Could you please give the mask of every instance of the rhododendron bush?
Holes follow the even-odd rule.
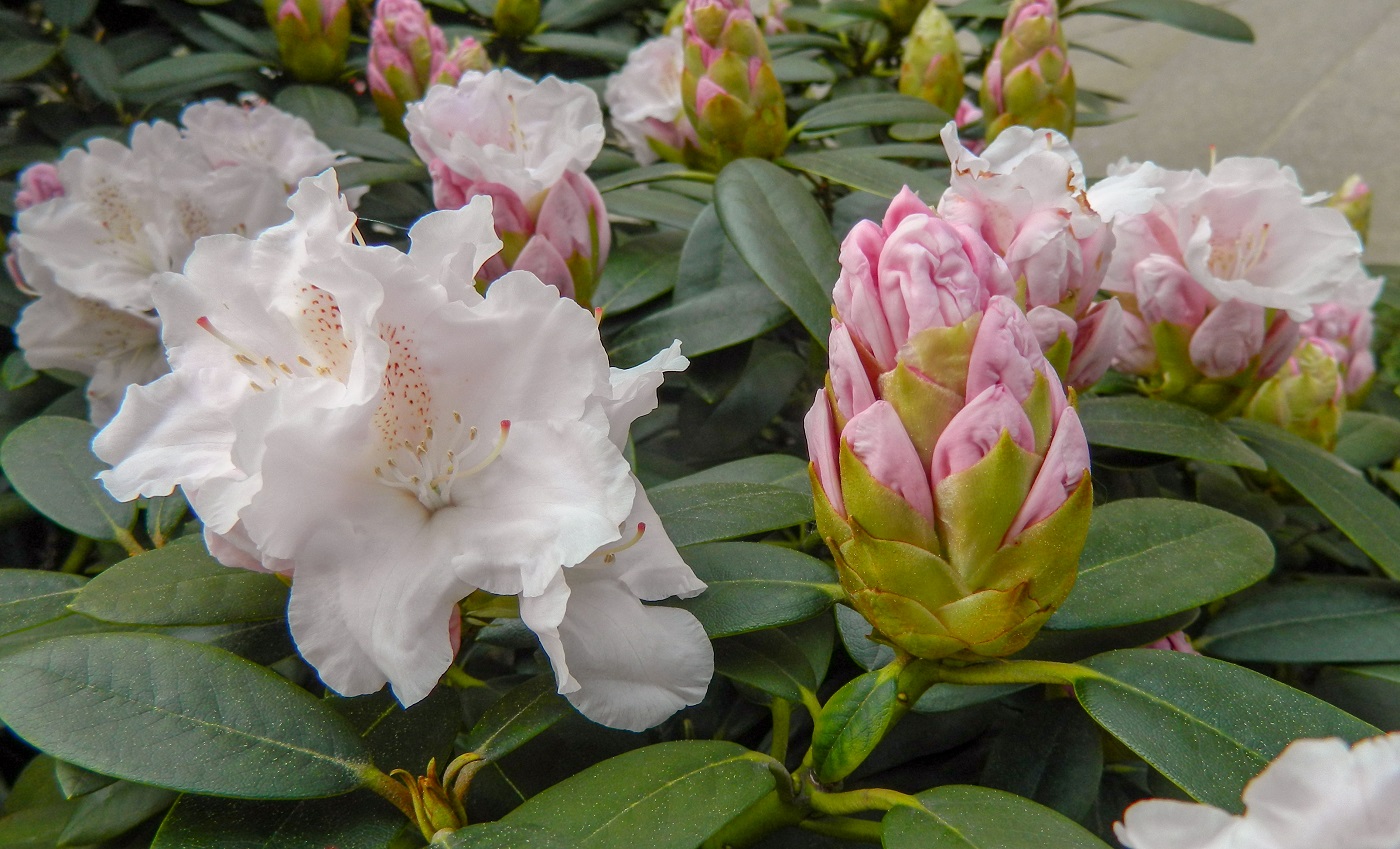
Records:
[[[1371,193],[1359,176],[1329,194],[1278,161],[1203,150],[1194,170],[1145,161],[1133,150],[1099,174],[1076,154],[1074,137],[1129,111],[1075,82],[1073,34],[1090,15],[1115,15],[1250,42],[1247,24],[1191,0],[681,0],[267,0],[38,0],[0,13],[5,322],[13,328],[0,358],[0,846],[279,849],[725,849],[878,845],[996,849],[1400,849],[1400,634],[1400,305],[1383,269],[1364,262]]]

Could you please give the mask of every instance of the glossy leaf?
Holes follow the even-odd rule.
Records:
[[[898,699],[900,667],[889,666],[860,675],[847,683],[828,699],[816,719],[811,746],[812,765],[818,780],[824,783],[834,783],[846,778],[865,761],[903,711]]]
[[[1139,20],[1159,22],[1210,37],[1249,43],[1254,42],[1254,34],[1247,23],[1234,15],[1213,6],[1187,0],[1107,0],[1076,7],[1075,13],[1105,14]]]
[[[502,696],[478,721],[467,736],[462,748],[476,753],[486,760],[497,760],[529,741],[558,721],[571,713],[572,709],[564,698],[558,694],[552,674],[545,674],[533,678],[517,686]]]
[[[632,309],[666,293],[674,287],[680,260],[680,249],[684,241],[677,232],[664,232],[630,240],[610,253],[593,297],[593,307],[602,310],[605,317]]]
[[[534,796],[502,820],[503,826],[540,826],[565,838],[576,849],[620,849],[645,846],[649,849],[691,849],[775,787],[764,757],[728,741],[679,741],[653,745],[611,758],[567,779]],[[465,842],[458,849],[474,846]]]
[[[790,316],[788,309],[762,286],[725,285],[695,297],[675,303],[633,323],[617,336],[609,350],[612,360],[620,366],[629,366],[645,361],[676,339],[680,339],[685,355],[692,357],[740,344],[783,324]]]
[[[1344,579],[1320,579],[1267,587],[1244,598],[1234,599],[1212,619],[1197,642],[1197,647],[1210,654],[1230,660],[1248,662],[1309,663],[1400,662],[1400,585],[1388,580]]]
[[[809,497],[781,486],[749,483],[674,483],[650,491],[651,501],[672,541],[679,547],[766,532],[812,521],[813,505]]]
[[[869,639],[874,630],[871,625],[860,613],[845,605],[838,605],[835,609],[838,633],[851,658],[860,666],[868,671],[883,667],[895,658],[894,650],[889,646]]]
[[[170,789],[247,798],[308,798],[346,792],[358,786],[368,762],[363,743],[350,727],[319,700],[267,669],[220,650],[167,637],[146,634],[114,633],[58,637],[0,657],[0,717],[17,735],[57,757],[98,772]]]
[[[71,604],[73,610],[99,620],[127,624],[170,625],[205,625],[273,619],[286,615],[288,587],[275,575],[224,566],[211,557],[198,537],[140,554],[114,565],[94,578]]]
[[[1025,849],[1032,846],[1038,849],[1106,849],[1106,845],[1080,826],[1052,810],[1022,797],[994,789],[963,785],[946,785],[916,795],[925,810],[900,806],[890,811],[882,820],[882,844],[885,849]]]
[[[803,184],[777,166],[765,161],[747,158],[733,161],[720,173],[715,186],[715,208],[724,231],[739,254],[766,286],[786,305],[824,349],[830,328],[831,292],[839,272],[838,247],[824,212]]]
[[[349,96],[334,88],[318,85],[290,85],[278,92],[273,102],[278,108],[303,118],[316,129],[334,126],[355,126],[360,119],[355,103]]]
[[[790,455],[778,454],[765,454],[741,459],[718,465],[671,483],[648,489],[652,491],[676,484],[683,485],[705,483],[755,483],[779,486],[810,497],[811,492],[807,461]]]
[[[214,798],[195,795],[183,795],[165,818],[150,849],[319,849],[384,849],[405,824],[404,815],[380,798],[365,790],[342,798],[285,802]]]
[[[1263,675],[1223,661],[1163,650],[1131,649],[1102,654],[1083,663],[1095,673],[1076,680],[1073,687],[1082,706],[1102,726],[1194,799],[1239,813],[1244,785],[1264,768],[1291,741],[1298,738],[1339,736],[1352,742],[1378,733],[1377,729],[1328,704]]]
[[[1379,565],[1390,577],[1400,580],[1400,507],[1372,487],[1353,469],[1316,445],[1273,426],[1237,418],[1229,424],[1258,453],[1268,462],[1270,469],[1281,477]]]
[[[1225,597],[1265,578],[1274,566],[1274,551],[1268,536],[1258,526],[1224,511],[1194,503],[1167,499],[1125,499],[1095,508],[1075,587],[1047,627],[1064,630],[1109,627],[1153,620]]]
[[[58,524],[76,533],[98,539],[111,539],[131,526],[136,516],[136,502],[122,503],[112,498],[94,476],[109,467],[91,453],[90,444],[97,430],[85,421],[58,417],[40,417],[32,419],[11,432],[0,447],[0,465],[11,484],[34,508]]]
[[[870,155],[838,149],[798,153],[785,158],[784,164],[810,174],[885,198],[893,198],[903,187],[908,186],[930,201],[938,197],[946,186],[946,181],[938,180],[931,174]]]
[[[770,629],[721,639],[714,642],[716,673],[788,701],[797,702],[804,700],[804,694],[814,692],[820,679],[807,653],[799,643],[802,636],[789,630]]]
[[[820,560],[793,550],[764,544],[739,542],[721,542],[693,546],[683,549],[682,556],[709,588],[699,596],[671,603],[694,614],[712,639],[800,622],[825,611],[844,595],[831,568]]]
[[[231,80],[243,73],[257,70],[266,64],[265,60],[242,53],[222,52],[197,52],[186,55],[162,59],[132,71],[121,78],[114,87],[122,94],[149,95],[172,89],[187,91]]]
[[[79,27],[91,17],[97,6],[97,0],[43,0],[44,15],[56,26],[63,29],[69,29]]]
[[[856,127],[904,122],[918,122],[944,125],[952,118],[934,105],[915,97],[890,93],[875,93],[846,96],[815,107],[802,116],[798,125],[802,137],[813,137],[825,135]]]
[[[441,845],[448,849],[574,849],[574,844],[568,839],[544,826],[531,824],[519,825],[498,822],[476,825],[461,829],[444,838]]]
[[[169,808],[177,795],[169,790],[123,781],[117,781],[80,798],[59,837],[56,845],[61,847],[93,845],[120,836],[159,812]]]
[[[605,202],[610,218],[619,217],[652,222],[688,231],[705,205],[700,202],[673,192],[642,188],[622,188],[606,193]]]
[[[1400,455],[1400,421],[1387,415],[1352,410],[1344,413],[1337,443],[1333,453],[1352,466],[1363,469],[1389,463]]]
[[[1018,721],[1002,730],[993,740],[983,771],[981,784],[1022,796],[1052,809],[1076,821],[1081,821],[1097,798],[1104,765],[1100,730],[1078,705],[1067,698],[1031,703]]]
[[[1090,444],[1210,461],[1260,470],[1265,468],[1264,460],[1252,451],[1228,428],[1208,415],[1193,408],[1167,401],[1133,396],[1083,398],[1079,406],[1080,418]]]
[[[109,103],[116,103],[119,99],[114,87],[120,73],[115,61],[106,47],[89,38],[73,34],[68,37],[63,46],[63,55],[76,75],[103,101]]]
[[[0,569],[0,635],[15,632],[68,615],[67,607],[88,580],[77,575],[36,570],[12,569]]]

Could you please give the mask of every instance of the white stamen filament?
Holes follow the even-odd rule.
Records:
[[[614,563],[616,559],[616,555],[636,545],[642,538],[646,529],[645,523],[638,522],[635,534],[630,540],[617,546],[604,550],[603,561],[608,564]]]
[[[458,461],[475,443],[478,433],[477,427],[464,427],[460,414],[453,412],[453,423],[445,435],[437,433],[432,426],[425,426],[423,439],[415,444],[406,439],[394,448],[395,454],[387,458],[384,465],[374,469],[375,475],[389,485],[405,489],[414,494],[425,507],[435,511],[451,503],[453,483],[480,473],[500,457],[510,431],[510,421],[501,421],[499,435],[491,449],[477,462],[469,467],[460,467]]]
[[[281,376],[294,376],[308,369],[314,369],[311,361],[304,356],[297,356],[296,361],[300,369],[286,363],[276,361],[270,356],[258,356],[215,327],[207,316],[202,316],[195,321],[197,325],[233,351],[235,362],[254,371],[255,376],[268,378],[273,386],[277,385]],[[315,374],[319,376],[329,376],[332,372],[324,366],[314,367]],[[251,387],[257,391],[264,391],[264,387],[254,381],[250,381]]]

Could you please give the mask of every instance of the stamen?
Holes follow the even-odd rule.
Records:
[[[611,564],[615,562],[617,554],[627,550],[636,545],[643,537],[646,527],[645,523],[638,522],[635,534],[631,539],[624,543],[606,550],[603,556],[603,562],[607,564]]]
[[[594,308],[595,323],[600,325],[604,317],[604,310],[602,306]]]
[[[483,470],[500,456],[510,431],[510,420],[502,420],[500,424],[500,430],[498,438],[491,452],[481,461],[474,466],[454,476],[455,477],[469,477]]]

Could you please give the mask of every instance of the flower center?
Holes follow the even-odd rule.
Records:
[[[500,421],[498,436],[493,446],[482,456],[473,459],[472,454],[480,455],[477,427],[464,425],[461,415],[454,411],[451,415],[453,424],[445,434],[440,434],[430,425],[425,428],[424,437],[416,444],[406,440],[394,446],[384,464],[374,468],[375,476],[388,485],[404,489],[415,495],[425,508],[433,512],[451,503],[453,486],[456,481],[470,477],[484,470],[500,456],[510,431],[510,421]]]
[[[1212,274],[1223,280],[1243,279],[1263,258],[1267,251],[1270,225],[1266,223],[1256,230],[1247,232],[1233,239],[1212,239],[1208,266]]]

